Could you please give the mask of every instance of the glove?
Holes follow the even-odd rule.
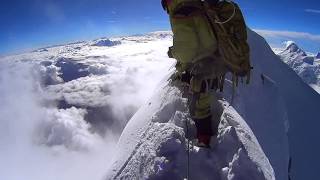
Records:
[[[169,47],[169,48],[167,53],[169,58],[174,58],[172,52],[173,46]]]
[[[192,76],[189,71],[184,71],[181,75],[181,82],[188,83],[186,84],[190,84],[190,83]]]

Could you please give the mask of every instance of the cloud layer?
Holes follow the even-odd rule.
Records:
[[[305,9],[305,12],[312,13],[320,14],[320,10],[314,9]]]
[[[113,153],[114,147],[116,140],[112,135],[108,135],[104,138],[90,131],[90,125],[83,119],[87,112],[83,109],[72,108],[64,110],[59,110],[53,106],[49,107],[43,106],[44,94],[40,85],[41,81],[41,76],[36,72],[40,69],[28,63],[22,63],[12,64],[0,63],[0,97],[1,101],[0,108],[0,167],[1,171],[0,175],[2,179],[11,180],[28,179],[39,180],[43,179],[52,180],[59,179],[64,180],[77,179],[81,180],[94,179],[99,179],[103,174]]]
[[[254,29],[254,31],[255,31],[261,35],[266,37],[279,38],[285,38],[298,39],[302,39],[314,41],[320,42],[320,35],[313,34],[305,32],[286,31],[284,31],[268,30],[260,29]]]
[[[159,82],[168,73],[168,69],[173,65],[174,61],[166,58],[166,50],[172,41],[155,41],[159,38],[167,38],[168,34],[156,33],[149,36],[141,37],[121,38],[121,42],[126,42],[113,47],[104,46],[91,46],[93,42],[71,44],[46,48],[46,50],[5,57],[0,59],[0,155],[0,177],[7,180],[31,179],[36,180],[53,180],[58,179],[63,180],[78,179],[76,180],[100,179],[107,168],[115,150],[115,144],[122,130],[128,121],[140,106],[148,100]],[[95,128],[100,128],[104,126],[103,133]],[[108,122],[118,122],[118,128],[113,124]]]

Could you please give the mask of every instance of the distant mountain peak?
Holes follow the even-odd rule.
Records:
[[[294,41],[288,41],[284,44],[286,44],[285,52],[286,51],[290,53],[297,53],[302,55],[303,56],[307,56],[307,54],[301,49],[299,47]]]
[[[286,45],[286,49],[287,49],[292,46],[297,46],[297,44],[293,41],[287,41],[283,43]]]
[[[316,57],[316,59],[320,59],[320,52],[319,52]]]
[[[146,35],[152,36],[158,39],[161,39],[172,38],[173,35],[171,31],[156,31],[154,32],[149,33]]]
[[[107,47],[115,46],[121,44],[121,42],[119,41],[115,41],[108,39],[100,39],[96,40],[95,42],[93,42],[92,46],[101,46],[99,47],[104,46],[109,46]]]

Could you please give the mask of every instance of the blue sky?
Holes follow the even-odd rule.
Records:
[[[81,40],[87,40],[107,36],[107,37],[120,35],[133,34],[138,34],[158,30],[170,30],[167,14],[161,9],[160,0],[55,0],[5,0],[1,2],[0,11],[0,54],[12,53],[50,45],[59,44]],[[306,3],[298,0],[261,0],[257,1],[243,0],[237,0],[242,8],[249,27],[256,30],[267,38],[270,44],[274,46],[279,46],[283,40],[294,40],[306,50],[313,52],[320,51],[320,23],[318,23],[320,18],[320,2],[317,0],[310,0]]]

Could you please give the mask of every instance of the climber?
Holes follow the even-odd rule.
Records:
[[[247,76],[247,84],[249,80],[251,68],[249,60],[249,47],[246,41],[247,37],[246,26],[241,12],[237,4],[229,1],[209,0],[162,0],[161,3],[165,11],[169,14],[170,22],[173,34],[173,46],[169,48],[168,57],[177,59],[175,78],[188,86],[192,96],[188,97],[190,114],[195,123],[197,130],[197,134],[198,146],[205,147],[210,147],[210,141],[216,141],[220,119],[213,115],[211,108],[211,103],[217,100],[215,93],[218,90],[223,91],[226,72],[232,73],[232,84],[234,88],[238,83],[238,77],[242,77]]]

